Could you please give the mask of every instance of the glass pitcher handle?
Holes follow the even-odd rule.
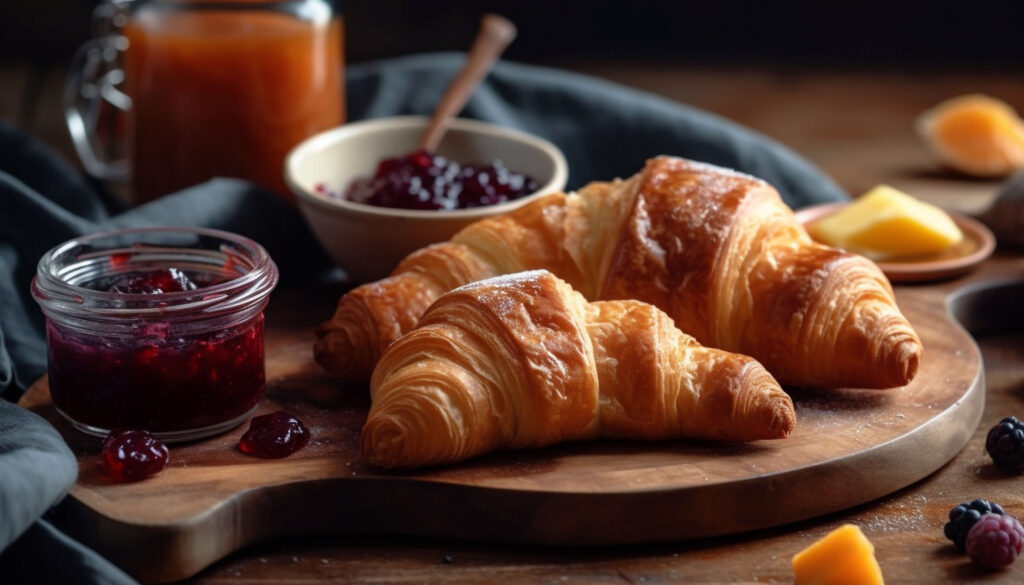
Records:
[[[118,32],[127,13],[122,2],[100,4],[94,13],[94,18],[102,35],[87,42],[79,48],[73,58],[63,96],[65,118],[73,144],[85,170],[91,175],[105,180],[122,181],[129,177],[129,164],[125,153],[127,149],[125,125],[125,113],[131,108],[131,98],[119,88],[125,79],[120,60],[129,40]]]

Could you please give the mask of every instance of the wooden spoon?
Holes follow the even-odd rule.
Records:
[[[430,152],[435,151],[451,119],[459,113],[477,86],[516,35],[516,28],[512,22],[501,16],[494,14],[484,14],[479,31],[463,67],[446,91],[441,101],[435,110],[429,126],[420,139],[419,147]]]

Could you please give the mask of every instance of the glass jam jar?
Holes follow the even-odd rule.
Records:
[[[65,242],[42,255],[31,289],[46,318],[49,387],[55,408],[78,430],[101,437],[116,428],[146,429],[165,442],[193,440],[230,430],[248,418],[265,391],[264,309],[278,280],[278,269],[264,248],[248,238],[222,231],[194,228],[140,228],[90,235]]]

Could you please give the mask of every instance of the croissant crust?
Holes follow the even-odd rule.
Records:
[[[340,300],[334,318],[320,329],[314,353],[327,370],[366,380],[382,352],[404,332],[410,331],[431,302],[450,289],[487,277],[535,269],[548,269],[591,300],[634,299],[658,306],[683,330],[703,345],[752,356],[783,384],[805,386],[887,388],[908,384],[917,371],[922,353],[921,341],[898,308],[889,282],[871,260],[813,242],[771,185],[754,177],[706,164],[665,156],[652,159],[631,179],[592,183],[573,194],[554,193],[508,214],[478,221],[456,234],[450,242],[425,248],[406,258],[387,279],[356,288]]]
[[[546,271],[535,271],[480,281],[445,294],[429,308],[417,327],[386,350],[371,380],[372,406],[361,437],[364,456],[376,465],[401,468],[458,461],[499,449],[523,449],[567,441],[604,437],[658,440],[691,437],[743,441],[786,437],[797,420],[791,399],[765,369],[752,358],[704,347],[677,329],[667,315],[651,305],[634,300],[587,302],[578,292]]]

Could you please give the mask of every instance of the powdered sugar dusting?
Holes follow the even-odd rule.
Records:
[[[451,292],[470,292],[482,288],[499,287],[522,286],[530,282],[539,280],[549,271],[543,270],[530,270],[526,271],[496,276],[462,285]]]
[[[681,164],[699,171],[715,175],[724,175],[731,178],[739,178],[764,183],[762,179],[746,173],[730,168],[718,166],[710,163],[663,155],[655,158],[658,160],[670,161],[676,164]]]

